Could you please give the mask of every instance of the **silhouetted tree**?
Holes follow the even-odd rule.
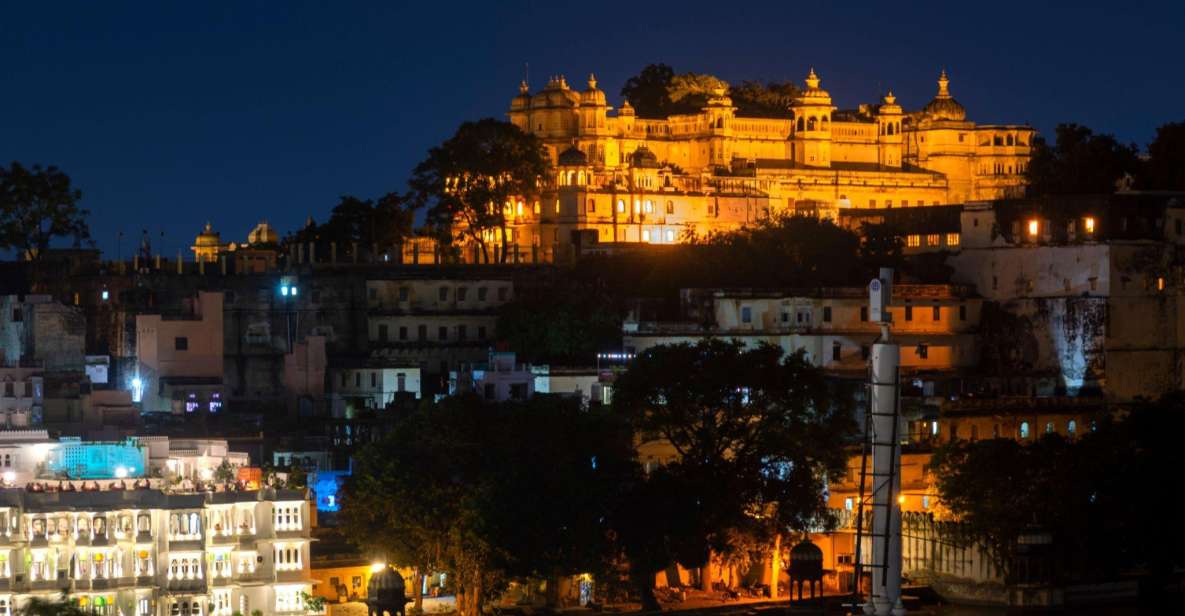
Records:
[[[360,256],[375,251],[379,253],[399,247],[404,240],[413,234],[414,208],[409,197],[395,193],[387,193],[376,200],[364,199],[351,195],[342,195],[325,223],[321,224],[311,223],[294,233],[287,241],[302,243],[315,242],[320,254],[326,256],[329,252],[331,243],[336,245],[342,256],[350,256],[356,245]]]
[[[745,81],[740,84],[732,87],[729,93],[734,105],[737,109],[736,115],[746,117],[785,118],[789,117],[791,107],[795,98],[801,94],[799,88],[791,82],[772,81],[768,82],[754,81]]]
[[[1029,182],[1028,191],[1031,196],[1062,194],[1107,194],[1115,192],[1119,182],[1129,176],[1133,178],[1139,174],[1140,164],[1135,145],[1122,145],[1111,135],[1096,135],[1089,128],[1075,124],[1059,124],[1056,129],[1056,142],[1052,148],[1042,137],[1034,138],[1032,156],[1025,174]]]
[[[458,231],[477,243],[488,263],[490,235],[498,231],[502,248],[501,260],[506,261],[508,253],[507,215],[511,201],[532,202],[547,174],[550,162],[540,142],[535,136],[525,133],[512,124],[492,119],[485,119],[475,122],[464,122],[451,138],[430,150],[427,158],[417,165],[409,182],[417,205],[428,207],[428,223],[441,231],[440,236],[452,238]]]
[[[581,409],[578,401],[542,395],[524,402],[486,404],[471,396],[448,398],[398,417],[391,432],[379,442],[363,450],[343,494],[341,517],[347,537],[357,544],[386,556],[393,562],[448,572],[458,591],[458,612],[465,616],[477,616],[484,600],[497,594],[507,580],[601,571],[612,556],[608,521],[621,489],[637,471],[628,427],[606,409]]]
[[[662,118],[668,115],[670,104],[669,87],[675,75],[674,70],[668,65],[660,63],[647,65],[638,75],[629,78],[622,87],[620,94],[635,108],[635,112],[641,117],[648,118]]]
[[[747,350],[741,342],[709,339],[693,344],[661,345],[642,352],[615,384],[614,408],[629,419],[642,440],[660,439],[670,444],[678,455],[652,487],[666,498],[675,495],[682,510],[678,520],[668,521],[662,545],[684,566],[702,566],[711,552],[728,555],[736,549],[735,537],[744,536],[765,543],[778,533],[804,530],[810,525],[829,520],[823,495],[827,480],[846,470],[845,446],[855,431],[850,396],[829,384],[820,369],[811,365],[802,352],[784,355],[781,348],[767,344]],[[640,569],[658,564],[657,548],[643,531],[626,535],[644,543],[626,547],[626,553],[638,555]],[[638,580],[652,579],[656,570],[638,571]],[[638,502],[649,503],[655,500],[637,495]]]
[[[77,206],[82,192],[71,186],[70,178],[55,166],[42,168],[39,164],[27,169],[17,161],[6,167],[0,166],[0,248],[16,250],[19,255],[34,260],[40,259],[55,237],[73,237],[75,246],[91,239],[85,218],[90,212]]]
[[[1140,183],[1142,188],[1157,190],[1185,190],[1185,122],[1165,124],[1157,129],[1156,139],[1148,145],[1148,158],[1144,165],[1143,176]]]

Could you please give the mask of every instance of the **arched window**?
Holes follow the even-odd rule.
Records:
[[[1075,420],[1069,420],[1067,424],[1067,435],[1071,437],[1071,438],[1075,436],[1076,432],[1076,428],[1077,428]]]
[[[1022,439],[1028,439],[1030,436],[1030,428],[1029,424],[1026,420],[1025,422],[1021,422],[1019,430],[1019,437]]]
[[[797,130],[799,131],[803,131],[804,129],[804,117],[800,116],[797,120]]]
[[[815,131],[817,127],[818,119],[814,116],[810,116],[807,122],[807,131]]]
[[[890,123],[887,128],[887,134],[891,136],[895,134],[894,131],[894,124]]]
[[[1045,433],[1047,434],[1051,434],[1055,431],[1053,422],[1047,422],[1046,426],[1045,427]]]
[[[1007,145],[1011,146],[1014,145],[1014,139],[1013,135],[1009,134],[1008,136],[1007,134],[1006,141]]]
[[[666,214],[671,215],[675,213],[675,210],[674,206],[673,201],[668,200],[666,203]]]

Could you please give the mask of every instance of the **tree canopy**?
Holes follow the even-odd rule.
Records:
[[[1066,194],[1107,194],[1115,192],[1125,178],[1136,178],[1141,168],[1136,145],[1122,145],[1112,135],[1096,134],[1089,128],[1075,124],[1059,124],[1056,129],[1056,139],[1052,148],[1043,137],[1034,138],[1031,159],[1026,171],[1031,196]]]
[[[512,209],[511,203],[521,200],[530,207],[546,179],[550,161],[540,141],[533,135],[525,133],[512,124],[494,119],[485,119],[463,123],[452,137],[430,150],[428,156],[416,166],[409,181],[416,205],[427,207],[427,222],[438,230],[437,236],[449,240],[461,234],[479,245],[486,262],[490,261],[489,246],[498,238],[502,248],[500,261],[508,261],[507,219]]]
[[[718,89],[724,89],[731,98],[739,116],[784,118],[789,117],[791,103],[801,90],[791,82],[748,80],[730,88],[728,82],[709,74],[689,72],[677,74],[672,67],[660,63],[646,66],[639,74],[628,79],[621,90],[621,95],[633,106],[640,117],[649,118],[662,118],[677,114],[697,113],[706,105],[710,96]]]
[[[16,250],[20,255],[36,261],[42,257],[55,237],[72,237],[76,246],[91,239],[86,219],[90,212],[77,206],[82,192],[72,187],[70,178],[55,166],[43,167],[37,165],[27,168],[17,161],[6,167],[0,165],[0,248]]]
[[[316,242],[322,254],[327,254],[330,243],[335,243],[341,257],[350,257],[356,247],[360,256],[375,251],[379,253],[398,248],[404,240],[413,234],[414,210],[409,197],[395,193],[388,193],[376,199],[364,199],[351,195],[342,195],[325,223],[319,225],[313,224],[298,231],[292,239],[298,242]]]
[[[532,576],[549,577],[601,570],[612,556],[607,520],[621,485],[628,485],[636,467],[628,430],[614,415],[600,409],[582,410],[576,401],[541,395],[527,401],[489,405],[469,396],[447,398],[435,405],[426,405],[398,419],[391,433],[359,454],[353,477],[346,486],[341,515],[347,537],[397,563],[448,572],[458,592],[459,612],[466,616],[478,615],[483,601],[498,592],[507,581]]]
[[[1014,556],[1018,536],[1033,525],[1053,535],[1063,576],[1084,581],[1111,579],[1121,571],[1145,567],[1156,575],[1167,575],[1179,561],[1185,533],[1160,521],[1163,512],[1178,510],[1183,499],[1177,478],[1164,483],[1164,469],[1173,467],[1177,449],[1174,440],[1185,427],[1185,399],[1179,393],[1156,403],[1140,403],[1126,418],[1099,417],[1093,429],[1082,425],[1079,437],[1073,440],[1047,433],[1029,444],[1009,439],[952,442],[936,450],[931,463],[942,503],[965,527],[967,540],[980,539],[989,549],[999,566],[1007,572]],[[1151,493],[1161,500],[1154,506],[1148,506]]]
[[[800,352],[786,356],[778,346],[765,345],[746,349],[741,342],[708,339],[695,343],[657,346],[641,353],[615,384],[614,408],[628,418],[643,441],[659,439],[670,444],[678,457],[646,484],[681,507],[680,521],[668,524],[663,535],[668,557],[689,566],[700,566],[711,553],[732,555],[754,541],[766,542],[778,533],[803,530],[827,519],[825,492],[827,479],[846,470],[846,446],[855,429],[850,396],[838,391]],[[660,564],[663,556],[646,532],[625,533],[642,544],[625,546],[642,567]],[[639,502],[656,500],[640,494]]]
[[[1148,146],[1148,157],[1145,162],[1140,187],[1156,190],[1185,190],[1185,122],[1167,123],[1158,128],[1155,139]]]

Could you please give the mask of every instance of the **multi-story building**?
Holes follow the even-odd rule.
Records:
[[[740,340],[750,346],[768,342],[789,353],[803,351],[810,362],[834,374],[864,376],[871,345],[879,334],[879,325],[868,320],[868,291],[863,287],[802,290],[685,290],[682,299],[682,319],[673,322],[625,320],[623,342],[626,353],[640,353],[656,345],[696,341],[709,337]],[[894,287],[895,304],[889,309],[894,324],[892,333],[901,346],[901,364],[904,375],[944,374],[978,365],[977,333],[982,302],[970,287],[953,285],[919,285],[901,284]]]
[[[266,614],[306,614],[302,593],[310,593],[308,505],[304,491],[274,489],[227,491],[228,477],[217,477],[217,468],[246,466],[247,455],[229,451],[224,440],[170,440],[163,437],[139,437],[117,442],[85,442],[75,438],[50,439],[44,430],[0,431],[0,607],[7,615],[33,597],[56,599],[64,594],[90,612],[109,615],[166,616],[226,616],[258,610]],[[201,492],[192,490],[197,482],[203,483]]]
[[[39,368],[0,367],[0,428],[10,429],[27,427],[41,423],[43,417],[44,389],[43,377]]]
[[[443,392],[444,382],[429,381],[428,377],[433,376],[442,381],[446,380],[451,369],[463,363],[484,360],[494,339],[498,308],[512,300],[514,293],[514,282],[509,279],[462,277],[457,278],[391,279],[366,281],[369,341],[372,359],[382,359],[390,365],[418,366],[425,378],[423,385],[425,393]]]
[[[997,393],[1017,395],[1075,395],[1091,393],[1122,401],[1141,396],[1153,398],[1185,386],[1181,360],[1185,345],[1182,315],[1183,264],[1181,248],[1185,243],[1185,196],[1159,193],[1120,193],[1110,196],[1008,201],[967,205],[961,214],[961,248],[947,259],[956,282],[971,285],[993,306],[983,323],[984,371],[1021,379],[1002,380]]]
[[[966,110],[952,97],[946,73],[940,75],[937,94],[922,110],[906,112],[889,92],[878,104],[862,105],[852,110],[838,110],[812,69],[803,90],[783,117],[740,117],[723,88],[714,92],[701,112],[654,119],[638,117],[627,101],[615,115],[593,76],[582,93],[571,89],[563,77],[555,77],[534,95],[523,82],[507,113],[511,123],[543,140],[556,174],[538,201],[507,204],[515,249],[522,259],[561,254],[570,245],[591,242],[676,243],[689,235],[731,229],[776,212],[808,211],[826,216],[847,208],[918,207],[1019,195],[1035,130],[1025,125],[979,125],[967,119]]]
[[[306,614],[302,593],[310,593],[308,508],[303,492],[272,489],[205,493],[170,493],[155,489],[126,489],[112,486],[94,491],[48,492],[40,488],[0,490],[0,596],[6,611],[19,608],[31,597],[56,599],[63,593],[92,613],[108,615],[165,616],[228,616],[233,613]]]
[[[136,316],[136,345],[137,373],[133,380],[133,401],[141,403],[144,410],[178,413],[192,413],[198,411],[218,412],[224,403],[223,368],[223,292],[199,292],[180,313],[144,314]]]

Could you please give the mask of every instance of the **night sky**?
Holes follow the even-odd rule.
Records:
[[[208,218],[225,240],[241,241],[256,221],[266,218],[286,234],[310,215],[323,221],[341,193],[370,197],[405,188],[407,174],[430,146],[447,137],[462,120],[503,116],[528,63],[533,91],[552,74],[562,73],[579,89],[593,71],[615,107],[622,82],[650,62],[666,62],[678,71],[711,72],[726,80],[801,79],[812,65],[840,107],[873,101],[888,86],[907,109],[916,109],[932,98],[940,67],[950,72],[952,92],[977,122],[1028,122],[1048,136],[1057,122],[1075,121],[1144,145],[1162,122],[1185,120],[1185,2],[1072,4],[1050,8],[1043,3],[899,2],[686,2],[484,2],[470,6],[452,2],[386,3],[140,2],[8,3],[0,18],[0,160],[59,165],[83,191],[96,244],[113,257],[118,230],[125,230],[124,257],[147,226],[156,242],[163,230],[166,255],[188,245]]]

